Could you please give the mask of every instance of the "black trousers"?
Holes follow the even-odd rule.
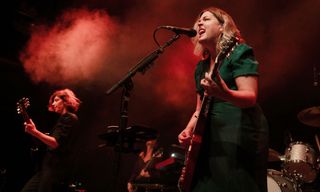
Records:
[[[68,180],[58,179],[57,179],[56,175],[55,175],[49,171],[39,171],[28,181],[20,192],[70,192],[68,185],[68,183],[63,181],[67,181]]]

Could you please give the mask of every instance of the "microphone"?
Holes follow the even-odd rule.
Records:
[[[318,74],[317,69],[317,68],[315,64],[314,63],[313,70],[313,84],[316,88],[319,84],[320,71]]]
[[[160,26],[159,28],[167,29],[172,31],[176,33],[177,34],[182,34],[186,35],[190,37],[192,37],[196,36],[197,33],[196,30],[195,30],[191,28],[184,28],[172,26]]]

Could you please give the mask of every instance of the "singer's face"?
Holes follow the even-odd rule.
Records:
[[[207,11],[202,14],[197,23],[197,31],[199,43],[206,47],[209,46],[215,45],[217,41],[217,40],[221,33],[223,28],[222,27],[222,26],[218,20],[211,12]]]

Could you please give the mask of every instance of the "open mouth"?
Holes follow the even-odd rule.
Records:
[[[198,34],[201,35],[204,33],[205,33],[205,29],[201,29],[203,28],[199,29]]]

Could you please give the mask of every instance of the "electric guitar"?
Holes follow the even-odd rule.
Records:
[[[200,113],[198,117],[197,116],[197,121],[194,128],[193,127],[191,139],[186,152],[184,165],[182,169],[180,177],[178,181],[178,188],[180,192],[191,192],[192,188],[194,173],[199,153],[201,148],[202,140],[202,136],[204,132],[206,123],[206,117],[208,112],[209,106],[211,99],[210,97],[204,95],[202,99]],[[227,57],[238,42],[238,39],[235,37],[231,37],[222,47],[222,49],[215,59],[215,64],[214,68],[212,72],[212,78],[219,75],[220,77],[219,70],[220,66],[223,60],[223,59]],[[221,82],[219,82],[219,78],[217,78],[216,83],[221,86]]]
[[[30,99],[26,97],[23,97],[16,103],[17,107],[17,113],[21,115],[23,117],[23,121],[27,123],[31,122],[30,121],[30,116],[28,115],[27,108],[30,107]],[[32,137],[32,143],[30,149],[30,154],[32,159],[37,162],[41,160],[39,159],[42,158],[39,153],[40,153],[40,147],[42,147],[40,141],[35,138]]]
[[[152,163],[154,162],[155,158],[160,157],[163,155],[163,148],[159,148],[156,152],[152,154],[152,156],[148,162],[146,164],[142,170],[149,171],[151,168]],[[141,178],[143,176],[139,175],[136,179],[137,180]]]
[[[24,97],[20,99],[17,103],[17,113],[21,115],[23,118],[24,122],[29,123],[30,123],[30,118],[27,112],[27,108],[30,107],[30,99],[26,97]],[[30,149],[32,153],[35,152],[36,152],[40,149],[35,145],[33,145]]]
[[[148,171],[151,169],[152,164],[155,159],[155,158],[160,157],[163,155],[163,148],[159,148],[155,153],[153,153],[151,158],[141,170]],[[146,184],[132,183],[133,188],[133,192],[137,192],[139,188],[145,188],[146,186],[150,187],[149,185],[151,184]],[[138,180],[142,178],[143,177],[140,173],[136,178],[135,180]]]

